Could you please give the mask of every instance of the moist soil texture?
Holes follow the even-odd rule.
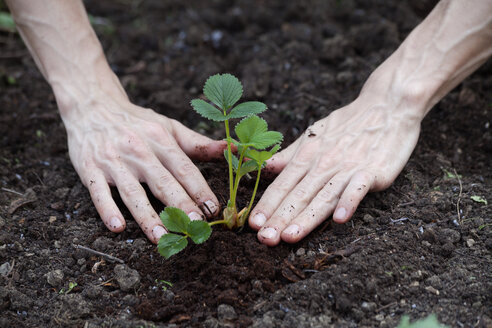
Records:
[[[445,97],[424,119],[419,144],[399,177],[387,191],[367,195],[352,220],[344,225],[333,224],[330,219],[298,244],[284,244],[270,248],[259,243],[250,227],[236,233],[217,227],[206,244],[189,246],[185,251],[165,261],[126,211],[127,229],[118,235],[106,230],[68,158],[66,134],[52,92],[33,62],[18,34],[0,31],[0,327],[396,327],[402,315],[407,314],[414,320],[435,313],[440,321],[452,327],[492,327],[492,91],[492,68],[490,61]],[[223,128],[201,119],[189,106],[189,100],[199,97],[207,76],[228,71],[243,81],[246,100],[261,100],[270,108],[264,116],[271,128],[285,133],[284,148],[300,136],[309,125],[356,98],[366,78],[400,44],[431,7],[428,1],[245,1],[89,1],[85,3],[109,61],[134,103],[179,120],[196,131],[217,139],[223,138]],[[229,193],[225,163],[196,163],[224,206]],[[245,206],[255,181],[244,179],[239,202]],[[260,185],[260,195],[272,180],[267,178]],[[165,207],[153,199],[157,212]],[[113,256],[98,255],[79,246]]]

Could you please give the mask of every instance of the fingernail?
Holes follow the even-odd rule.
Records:
[[[163,235],[166,233],[166,230],[161,226],[158,225],[153,228],[152,233],[155,239],[158,241],[161,237]]]
[[[118,217],[114,217],[110,219],[110,227],[114,229],[118,229],[122,227],[122,225],[121,221]]]
[[[189,218],[193,221],[198,220],[202,220],[202,216],[196,212],[192,212],[188,214]]]
[[[300,229],[298,225],[294,224],[289,226],[282,232],[285,234],[293,235],[294,236],[299,234],[300,233]]]
[[[210,200],[206,200],[203,205],[204,209],[207,213],[207,216],[214,216],[216,212],[218,206],[212,201]]]
[[[259,227],[262,227],[266,221],[266,218],[264,214],[262,213],[257,213],[252,219],[252,223]]]
[[[277,234],[277,232],[274,228],[268,227],[270,228],[266,228],[260,231],[259,235],[263,238],[266,239],[272,239],[276,238]]]
[[[346,215],[346,209],[342,207],[338,209],[337,209],[333,217],[335,220],[339,220],[340,221],[345,219]]]

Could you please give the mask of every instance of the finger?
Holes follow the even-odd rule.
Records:
[[[302,239],[307,235],[332,214],[339,200],[341,195],[348,183],[349,178],[345,175],[338,174],[333,177],[316,195],[309,204],[295,219],[290,222],[289,226],[282,231],[281,235],[281,239],[290,243],[294,243]]]
[[[166,233],[166,232],[157,214],[151,206],[144,189],[136,178],[121,164],[118,165],[120,166],[112,171],[112,177],[123,201],[134,218],[148,238],[153,242],[157,243],[162,235]]]
[[[277,173],[281,172],[290,161],[293,157],[300,143],[300,138],[299,138],[285,149],[277,153],[268,160],[266,161],[267,165],[264,172],[271,173]]]
[[[371,188],[375,180],[375,176],[369,172],[365,171],[359,171],[353,175],[352,179],[343,193],[338,203],[335,211],[333,215],[333,220],[338,223],[345,223],[351,218],[359,204]]]
[[[202,160],[208,160],[222,158],[224,150],[227,146],[226,140],[216,141],[200,134],[186,127],[176,120],[171,120],[173,128],[174,137],[182,150],[189,156],[195,159]]]
[[[324,185],[329,176],[320,176],[317,174],[310,173],[301,180],[285,198],[269,219],[265,223],[258,233],[258,238],[261,242],[270,246],[276,245],[280,240],[280,236],[282,232],[310,202]]]
[[[105,177],[98,169],[93,169],[90,176],[85,183],[88,189],[92,200],[96,208],[96,209],[104,223],[111,232],[120,232],[125,229],[126,223],[121,213],[112,197],[110,189]]]
[[[188,213],[196,213],[202,216],[202,211],[209,217],[213,217],[217,215],[220,207],[217,198],[211,190],[206,181],[198,169],[193,163],[177,145],[169,146],[155,145],[157,158],[155,157],[150,161],[146,161],[139,164],[145,166],[142,168],[147,182],[152,191],[161,201],[170,206],[178,207]]]
[[[256,230],[260,229],[271,216],[279,206],[288,193],[293,189],[306,174],[308,167],[308,163],[301,161],[294,162],[291,162],[269,186],[251,213],[249,220],[249,225]]]

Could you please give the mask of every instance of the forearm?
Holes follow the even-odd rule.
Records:
[[[54,91],[62,116],[70,115],[77,107],[77,103],[90,101],[102,93],[114,98],[126,99],[126,95],[117,78],[111,70],[106,60],[101,46],[90,24],[82,2],[78,0],[35,0],[6,0],[22,37],[42,73]]]
[[[446,94],[487,60],[492,55],[492,2],[484,0],[462,1],[445,0],[440,2],[423,22],[417,26],[392,56],[387,59],[371,76],[361,92],[361,96],[366,96],[371,93],[381,94],[390,102],[394,102],[402,107],[412,107],[416,116],[422,119],[435,104]]]

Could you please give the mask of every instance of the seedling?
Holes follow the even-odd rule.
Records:
[[[283,137],[281,133],[274,131],[268,131],[267,122],[256,115],[266,110],[267,106],[261,102],[254,101],[244,102],[233,107],[241,98],[243,90],[242,85],[238,79],[230,74],[218,74],[210,77],[204,85],[203,92],[205,97],[215,105],[200,99],[195,99],[191,101],[192,108],[202,116],[213,121],[224,122],[227,146],[224,155],[228,163],[230,197],[226,207],[223,212],[223,217],[229,229],[242,227],[251,209],[257,190],[262,169],[266,161],[278,151]],[[246,174],[255,170],[258,172],[256,182],[251,199],[247,207],[238,212],[236,198],[240,180]],[[228,120],[243,118],[235,127],[235,132],[239,140],[232,139]],[[232,151],[232,145],[236,146],[239,159]],[[265,150],[271,146],[271,150]]]
[[[161,255],[167,259],[184,249],[188,244],[188,237],[196,244],[200,244],[206,241],[210,236],[212,231],[211,226],[225,223],[224,220],[209,222],[199,220],[191,221],[187,214],[179,208],[171,207],[166,207],[165,210],[160,213],[160,218],[169,233],[163,235],[158,242],[158,250]]]
[[[193,221],[180,209],[168,207],[160,214],[161,221],[169,232],[161,237],[158,244],[159,253],[167,259],[171,256],[179,252],[188,245],[188,238],[192,239],[196,244],[202,243],[208,239],[211,233],[211,226],[218,224],[224,224],[230,229],[242,227],[251,210],[259,184],[261,172],[267,162],[279,149],[283,137],[281,133],[274,131],[268,131],[267,122],[256,115],[266,110],[267,106],[263,103],[255,101],[244,102],[236,105],[242,95],[243,87],[239,80],[231,74],[216,74],[207,80],[203,89],[204,96],[215,105],[200,99],[195,99],[191,101],[192,108],[202,116],[210,120],[218,122],[224,122],[227,146],[224,155],[228,164],[229,186],[230,196],[226,207],[223,212],[223,219],[208,223],[204,221]],[[248,205],[238,212],[236,202],[239,183],[243,176],[257,170],[257,176],[253,192]],[[229,119],[243,119],[235,126],[234,130],[238,140],[231,137]],[[232,153],[234,147],[237,151],[238,156]]]

